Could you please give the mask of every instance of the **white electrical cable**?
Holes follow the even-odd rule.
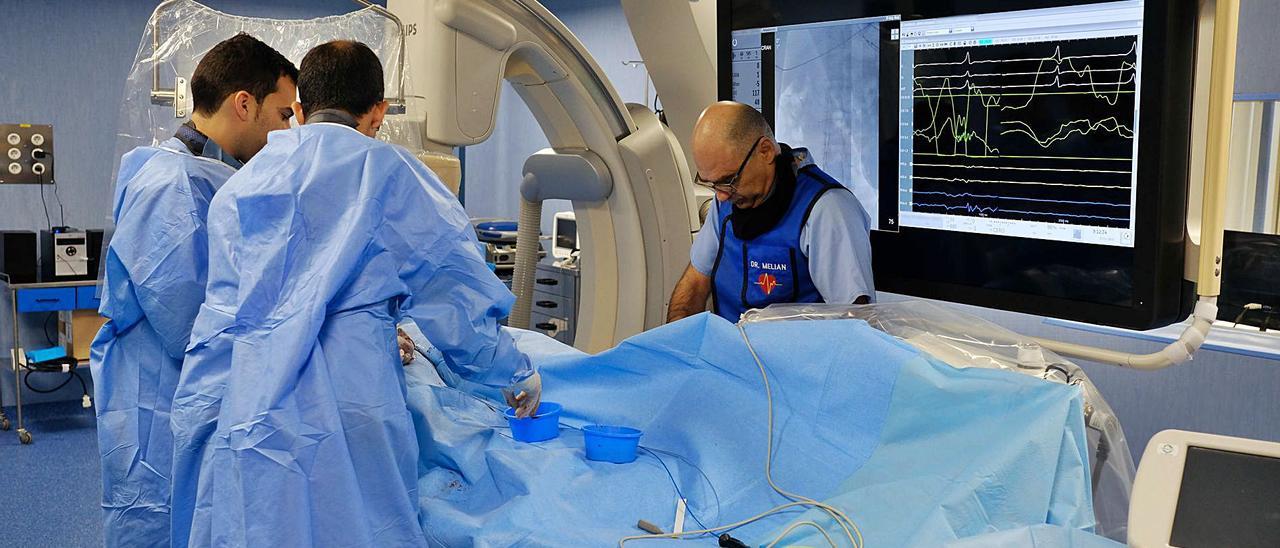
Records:
[[[766,460],[766,479],[775,492],[794,501],[808,503],[826,512],[839,524],[855,548],[862,548],[863,542],[860,531],[854,522],[842,511],[829,505],[784,490],[775,483],[771,475],[772,457],[773,425],[773,403],[771,390],[766,370],[745,331],[744,326],[740,321],[736,326],[760,371],[764,385],[768,404],[768,436]]]
[[[771,475],[773,430],[773,402],[767,372],[745,331],[743,324],[739,323],[737,327],[762,376],[768,407],[768,437],[765,464],[765,474],[770,487],[779,494],[793,501],[766,511],[760,514],[732,524],[706,529],[675,534],[638,535],[625,537],[619,540],[619,548],[624,548],[626,543],[635,540],[660,539],[681,539],[732,530],[794,507],[811,507],[820,509],[827,513],[843,530],[853,548],[864,548],[863,539],[860,531],[854,522],[841,510],[824,503],[783,490],[774,481]],[[783,531],[769,546],[774,546],[796,528],[807,524],[819,529],[832,547],[836,546],[833,540],[817,523],[810,521],[804,521],[792,525]]]
[[[809,526],[817,530],[833,548],[837,548],[837,545],[826,531],[814,521],[807,520],[794,523],[785,529],[776,537],[774,541],[767,545],[767,548],[773,548],[795,529],[804,526]]]
[[[688,531],[678,534],[672,533],[641,535],[630,536],[620,539],[618,547],[622,548],[628,542],[637,540],[660,539],[680,539],[722,532],[738,528],[792,508],[798,507],[813,506],[806,502],[792,502],[774,508],[752,517],[733,523],[717,527],[693,531]]]

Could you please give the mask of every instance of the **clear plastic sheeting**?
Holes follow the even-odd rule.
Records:
[[[403,69],[400,33],[396,24],[372,8],[365,8],[342,15],[303,20],[286,20],[238,16],[221,12],[191,0],[168,0],[157,6],[144,30],[136,56],[128,77],[118,127],[117,158],[137,146],[154,145],[172,136],[177,127],[188,120],[191,112],[189,87],[176,86],[180,79],[188,84],[199,59],[216,44],[241,32],[248,33],[276,49],[297,65],[312,47],[336,39],[356,40],[366,44],[377,53],[384,66],[386,95],[392,97],[399,93]],[[416,154],[421,148],[421,138],[415,131],[398,127],[408,123],[391,115],[384,124],[384,132]]]
[[[999,531],[946,543],[944,548],[1123,548],[1124,545],[1113,540],[1075,529],[1054,525],[1042,524],[1019,529]]]
[[[1097,533],[1124,542],[1127,531],[1128,509],[1135,469],[1123,430],[1115,414],[1086,374],[1079,366],[1044,348],[1030,338],[1015,333],[983,319],[926,301],[906,301],[869,305],[779,305],[748,311],[741,320],[748,323],[793,320],[861,319],[877,329],[891,335],[957,368],[1007,369],[1052,382],[1081,386],[1085,399],[1085,415],[1091,462],[1095,512],[1098,523]]]

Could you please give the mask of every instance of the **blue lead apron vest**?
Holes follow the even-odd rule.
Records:
[[[732,222],[733,208],[731,202],[717,202],[720,235],[719,250],[711,273],[713,312],[732,322],[737,322],[744,311],[777,303],[822,303],[823,299],[810,276],[808,260],[800,248],[801,233],[815,204],[826,191],[842,187],[813,164],[801,166],[795,173],[794,193],[789,208],[774,226],[756,237],[744,241],[735,235]],[[782,160],[787,156],[779,156],[779,169],[793,168]]]

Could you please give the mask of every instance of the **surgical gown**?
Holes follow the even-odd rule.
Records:
[[[122,158],[113,210],[116,228],[107,252],[104,289],[100,313],[109,319],[92,342],[91,363],[97,407],[99,447],[101,458],[105,545],[112,547],[169,546],[169,499],[172,446],[170,409],[189,335],[205,291],[207,244],[205,220],[211,198],[235,171],[219,160],[195,156],[175,137],[156,147],[139,147]]]
[[[196,321],[175,400],[174,545],[211,546],[418,546],[427,543],[418,521],[417,438],[408,406],[394,329],[402,315],[410,317],[443,353],[449,368],[467,382],[498,388],[528,371],[528,360],[498,326],[515,299],[483,262],[472,227],[459,203],[439,180],[404,149],[365,137],[349,127],[321,122],[270,134],[268,145],[230,181],[213,202],[210,212],[210,278],[205,302]]]

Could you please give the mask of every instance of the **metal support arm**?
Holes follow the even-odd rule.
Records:
[[[1214,2],[1212,57],[1210,82],[1204,187],[1197,293],[1199,297],[1192,323],[1178,340],[1158,352],[1150,354],[1131,354],[1048,339],[1035,339],[1043,346],[1061,355],[1143,370],[1157,370],[1185,361],[1202,345],[1216,316],[1218,297],[1221,285],[1222,246],[1228,177],[1229,149],[1231,131],[1239,0],[1203,0],[1205,7]]]

